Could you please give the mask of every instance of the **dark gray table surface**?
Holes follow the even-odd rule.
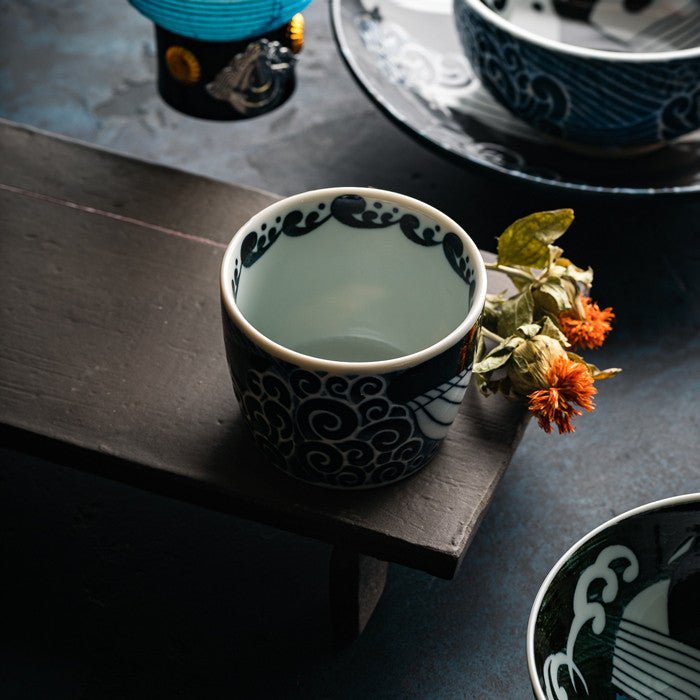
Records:
[[[3,559],[15,575],[3,581],[16,609],[0,639],[10,665],[0,680],[8,697],[25,697],[49,686],[57,697],[146,697],[149,687],[188,697],[222,697],[224,689],[245,688],[248,697],[527,698],[530,693],[524,654],[525,628],[532,600],[547,571],[574,541],[611,516],[658,498],[700,490],[698,396],[700,392],[700,197],[629,197],[586,195],[516,183],[447,160],[414,141],[383,116],[356,85],[340,59],[330,31],[327,2],[315,0],[306,11],[307,45],[299,60],[299,86],[292,100],[274,113],[242,124],[212,124],[183,117],[163,105],[155,93],[152,27],[126,3],[4,2],[0,24],[0,116],[80,139],[130,155],[280,195],[328,185],[369,184],[417,196],[459,220],[483,249],[493,248],[494,239],[512,220],[535,210],[571,206],[577,220],[561,242],[575,263],[595,267],[594,297],[617,313],[614,331],[603,348],[588,355],[599,366],[622,366],[621,376],[599,383],[595,411],[578,419],[573,436],[546,435],[532,425],[527,429],[456,577],[450,582],[395,565],[380,605],[362,637],[346,653],[332,654],[325,643],[325,547],[295,535],[282,535],[88,479],[4,453],[0,486]],[[132,613],[146,620],[136,635]]]

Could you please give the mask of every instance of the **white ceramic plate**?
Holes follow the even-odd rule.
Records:
[[[393,120],[410,134],[448,157],[512,177],[559,188],[627,195],[683,194],[700,192],[700,130],[665,147],[633,158],[594,158],[568,151],[554,144],[502,108],[481,85],[462,51],[453,25],[452,0],[331,0],[331,13],[333,28],[341,54],[354,76],[373,101]]]

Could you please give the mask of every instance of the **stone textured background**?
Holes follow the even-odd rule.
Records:
[[[386,591],[364,635],[347,650],[332,650],[327,615],[327,545],[180,503],[5,451],[0,453],[0,698],[530,698],[525,656],[525,630],[531,603],[548,570],[574,541],[611,516],[655,499],[700,490],[698,457],[700,202],[698,197],[623,200],[529,187],[454,164],[416,143],[378,112],[350,77],[336,50],[325,0],[315,0],[305,12],[307,29],[295,96],[279,110],[249,122],[213,124],[180,115],[162,103],[156,93],[152,26],[124,0],[0,0],[0,116],[141,158],[281,194],[330,185],[352,184],[382,186],[421,198],[457,218],[485,249],[512,220],[536,210],[572,206],[578,218],[562,243],[576,263],[596,268],[595,297],[618,312],[617,328],[604,348],[587,358],[601,366],[623,366],[621,377],[598,384],[597,411],[580,419],[574,436],[548,436],[530,425],[457,577],[450,582],[392,565]]]

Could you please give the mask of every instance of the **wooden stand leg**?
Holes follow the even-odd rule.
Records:
[[[329,585],[331,622],[335,641],[339,644],[346,644],[354,640],[362,633],[380,598],[385,586],[388,563],[341,547],[335,547],[331,555]]]

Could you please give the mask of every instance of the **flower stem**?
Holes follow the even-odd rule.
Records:
[[[499,344],[504,340],[502,337],[486,328],[482,326],[481,328],[481,332],[483,336]]]
[[[534,282],[537,278],[530,273],[509,266],[501,265],[497,263],[484,263],[487,269],[501,272],[511,277],[515,277],[530,282]]]

